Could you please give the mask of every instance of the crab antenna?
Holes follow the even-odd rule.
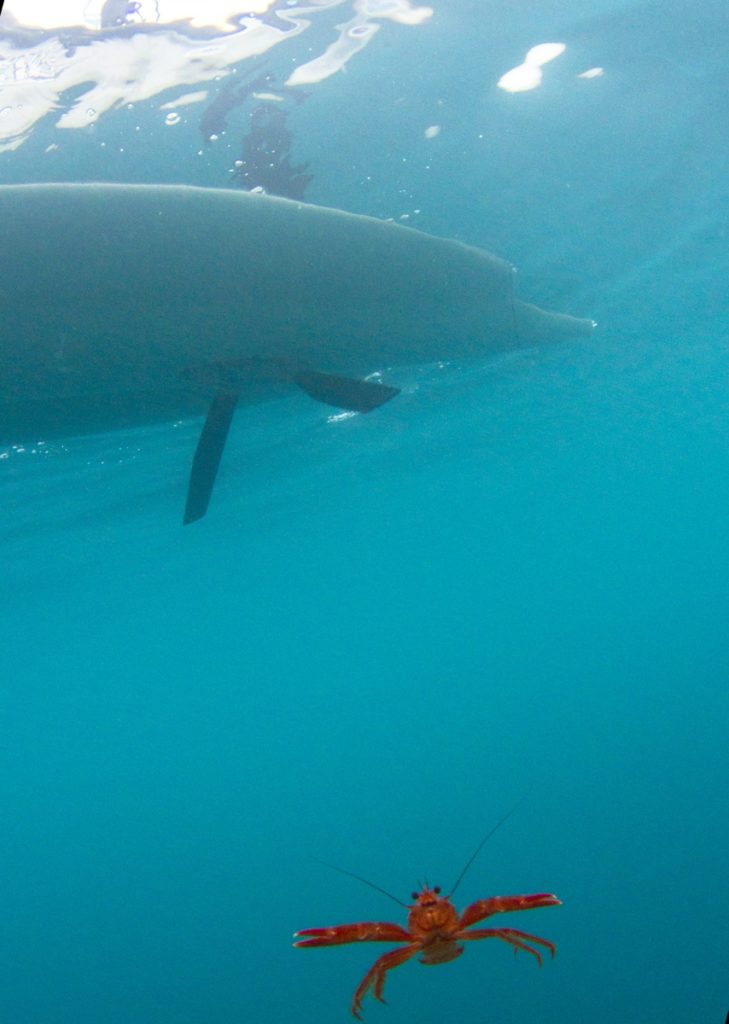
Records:
[[[451,890],[448,898],[452,897],[472,864],[486,843],[493,835],[512,815],[524,802],[528,794],[526,794],[500,819],[496,823],[480,842],[471,856],[466,863]]]
[[[404,908],[409,909],[408,905],[404,903],[387,891],[361,876],[335,865],[315,857],[315,861],[331,869],[360,881],[364,884],[386,896]]]

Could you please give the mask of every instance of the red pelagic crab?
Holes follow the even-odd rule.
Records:
[[[540,967],[542,962],[541,947],[554,956],[556,947],[551,941],[513,928],[470,928],[475,924],[495,914],[560,905],[561,901],[554,895],[547,893],[491,897],[473,902],[460,914],[450,900],[467,870],[486,841],[506,818],[503,818],[481,843],[462,871],[449,896],[441,896],[438,885],[431,888],[427,885],[412,894],[413,903],[409,905],[357,875],[353,876],[395,900],[408,910],[407,927],[387,922],[363,922],[302,930],[295,933],[295,947],[317,947],[362,942],[385,942],[402,943],[402,947],[385,953],[376,960],[355,990],[351,1007],[352,1015],[361,1020],[362,999],[370,992],[383,1003],[383,993],[387,972],[419,954],[420,962],[426,965],[447,963],[461,955],[466,941],[495,938],[532,955]]]

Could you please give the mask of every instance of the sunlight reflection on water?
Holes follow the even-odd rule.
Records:
[[[434,12],[429,6],[416,6],[409,0],[321,0],[305,5],[278,0],[208,0],[204,5],[192,0],[85,3],[81,0],[66,0],[53,5],[35,0],[8,0],[4,10],[0,49],[0,151],[18,149],[42,119],[60,109],[55,123],[58,128],[82,129],[111,110],[126,104],[148,100],[174,87],[185,87],[187,104],[206,99],[206,90],[188,91],[192,87],[221,78],[240,62],[266,53],[306,31],[320,15],[333,8],[348,8],[350,16],[335,26],[336,38],[319,54],[296,65],[285,85],[292,87],[319,83],[339,71],[374,38],[384,20],[413,26],[425,23]],[[72,90],[79,92],[69,105],[62,102],[63,95]]]

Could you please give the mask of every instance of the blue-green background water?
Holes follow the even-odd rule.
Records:
[[[555,891],[565,905],[493,921],[548,937],[560,951],[543,969],[499,943],[473,943],[459,960],[429,972],[413,961],[388,977],[388,1007],[364,1003],[368,1022],[722,1023],[729,1005],[729,744],[729,562],[728,153],[725,2],[433,2],[433,15],[417,26],[388,21],[344,70],[307,89],[305,103],[286,100],[294,161],[309,162],[309,201],[397,219],[495,251],[517,264],[520,297],[599,321],[593,340],[466,367],[422,367],[398,376],[404,395],[370,416],[336,422],[304,396],[244,410],[236,419],[208,519],[184,531],[178,524],[199,422],[9,450],[0,463],[4,510],[0,778],[0,1019],[9,1024],[189,1024],[196,1021],[347,1021],[351,994],[382,945],[294,951],[289,938],[295,929],[404,916],[387,898],[316,863],[319,857],[366,876],[404,900],[423,877],[448,889],[486,831],[526,793],[528,798],[491,839],[458,889],[457,904],[496,894]],[[196,87],[188,84],[104,115],[87,130],[58,129],[52,110],[0,158],[2,181],[119,180],[227,185],[249,112],[240,106],[215,144],[201,142],[198,105],[169,127],[158,105]],[[278,78],[328,45],[351,10],[334,6],[262,59]],[[533,92],[509,95],[494,84],[538,42],[567,44]],[[598,65],[605,75],[585,80],[576,75]],[[6,24],[2,47],[20,46]]]

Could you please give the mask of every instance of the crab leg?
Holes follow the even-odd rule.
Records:
[[[494,897],[477,901],[465,908],[460,917],[459,923],[461,930],[487,917],[497,913],[534,909],[549,906],[560,905],[561,901],[552,894],[541,893],[529,895]]]
[[[293,937],[306,936],[311,937],[294,943],[294,947],[311,947],[328,946],[363,941],[404,942],[411,942],[411,937],[407,931],[397,924],[382,922],[360,922],[352,924],[302,930],[295,933]]]
[[[506,928],[504,929],[480,929],[461,932],[457,937],[458,941],[469,940],[475,940],[492,937],[500,939],[512,945],[516,952],[520,949],[535,956],[540,967],[542,966],[542,958],[540,952],[530,946],[528,942],[536,943],[548,948],[553,958],[556,951],[555,945],[549,941],[528,933],[513,929]]]
[[[355,991],[351,1007],[351,1012],[357,1019],[361,1020],[361,1002],[371,988],[375,998],[384,1003],[383,990],[387,971],[405,962],[418,952],[421,947],[419,943],[412,943],[405,947],[393,950],[380,956],[375,962],[364,977]]]

